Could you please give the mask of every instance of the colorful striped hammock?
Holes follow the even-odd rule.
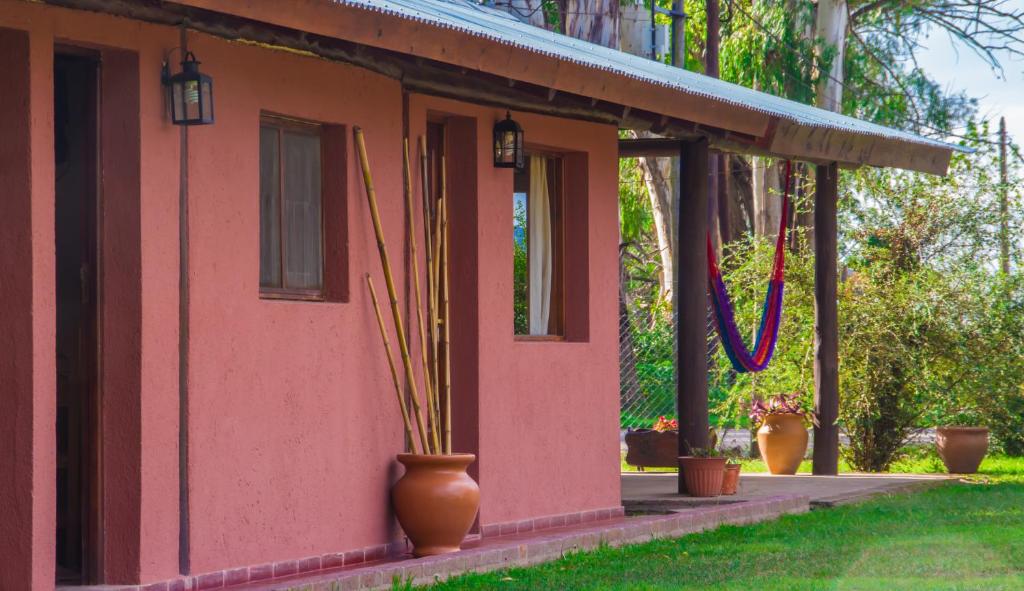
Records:
[[[735,321],[735,314],[715,256],[715,252],[709,234],[707,238],[707,248],[710,290],[717,331],[724,350],[737,373],[759,372],[766,369],[771,359],[776,345],[781,321],[784,285],[784,260],[791,179],[791,163],[786,161],[785,184],[780,223],[772,272],[764,302],[761,321],[756,335],[753,352],[747,349]]]

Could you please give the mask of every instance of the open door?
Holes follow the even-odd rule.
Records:
[[[56,293],[57,444],[56,579],[59,583],[88,583],[94,581],[98,573],[98,421],[97,361],[98,357],[97,224],[98,166],[98,58],[87,53],[69,50],[56,52],[54,63],[54,102]]]

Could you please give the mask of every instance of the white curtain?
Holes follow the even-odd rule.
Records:
[[[529,330],[531,335],[547,335],[549,326],[552,280],[552,243],[550,199],[548,181],[547,160],[544,156],[530,155],[530,182],[528,198],[528,221],[529,291]]]

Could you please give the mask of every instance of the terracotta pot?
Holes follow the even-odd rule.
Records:
[[[627,446],[626,463],[640,468],[649,467],[678,467],[678,431],[673,430],[661,432],[648,429],[639,429],[627,432],[624,439]]]
[[[946,426],[937,428],[936,441],[937,450],[949,473],[968,474],[975,473],[987,452],[989,440],[989,430],[985,427]]]
[[[795,474],[806,453],[808,438],[803,416],[795,414],[769,414],[757,432],[757,436],[760,453],[766,463],[771,474]]]
[[[405,466],[405,474],[392,487],[391,496],[396,516],[403,530],[414,546],[413,552],[414,556],[428,556],[458,551],[463,540],[474,522],[479,506],[480,493],[478,485],[467,473],[467,469],[475,460],[476,456],[472,454],[437,455],[399,454],[396,459]]]
[[[679,466],[683,473],[684,482],[689,495],[696,497],[712,497],[719,496],[722,492],[726,461],[725,457],[704,458],[688,456],[678,457]]]
[[[724,472],[721,493],[723,495],[734,495],[737,493],[741,468],[741,464],[726,463]]]

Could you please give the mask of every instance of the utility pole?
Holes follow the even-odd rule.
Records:
[[[1000,270],[1005,274],[1009,273],[1010,256],[1009,249],[1009,227],[1007,157],[1007,138],[1005,117],[1001,117],[999,130],[1000,160],[1000,184],[999,189],[1000,211],[1000,230],[999,234],[1000,250]]]
[[[685,50],[686,46],[685,31],[686,14],[683,0],[674,0],[671,11],[658,6],[658,0],[651,0],[650,16],[651,20],[650,36],[651,50],[651,59],[657,60],[658,34],[658,26],[656,22],[656,14],[668,15],[672,19],[671,30],[671,48],[669,56],[671,65],[685,69]]]

